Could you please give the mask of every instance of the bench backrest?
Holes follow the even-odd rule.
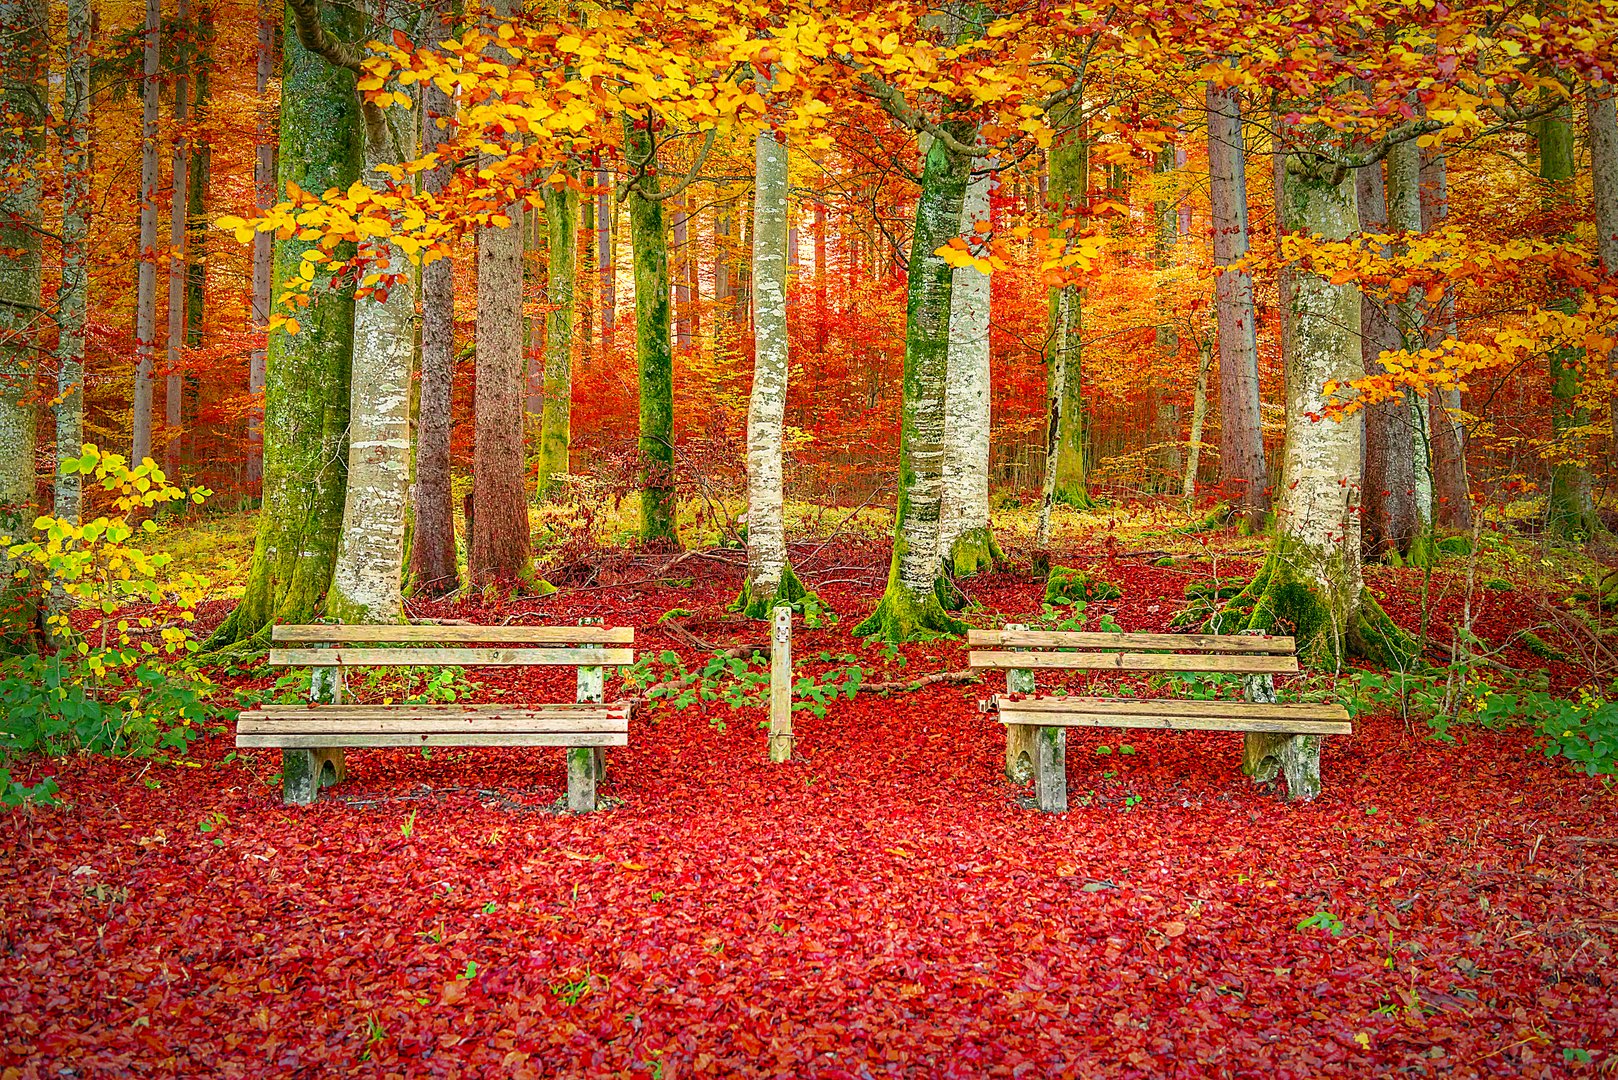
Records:
[[[526,666],[530,665],[625,666],[635,663],[633,649],[604,647],[631,644],[634,637],[633,628],[589,626],[483,626],[452,624],[370,625],[281,625],[272,629],[272,643],[303,647],[271,648],[268,662],[278,666],[338,667],[403,666]]]
[[[968,645],[989,647],[969,653],[969,667],[983,669],[1059,669],[1167,672],[1213,672],[1247,674],[1291,674],[1299,671],[1294,640],[1291,636],[1124,633],[968,629]]]

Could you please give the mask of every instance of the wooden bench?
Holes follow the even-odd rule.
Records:
[[[1006,670],[1008,692],[983,703],[1007,729],[1006,776],[1018,784],[1034,779],[1039,809],[1058,812],[1067,810],[1065,755],[1067,727],[1103,727],[1242,732],[1245,736],[1243,771],[1264,783],[1283,771],[1291,798],[1312,798],[1320,791],[1319,752],[1322,736],[1352,733],[1347,711],[1336,704],[1278,704],[1272,676],[1299,672],[1292,637],[1260,635],[1192,635],[1036,631],[1013,625],[1001,630],[969,629],[970,659],[972,669]],[[1245,700],[1201,700],[1037,695],[1035,669],[1242,674]]]
[[[286,804],[312,804],[321,789],[343,780],[345,747],[554,746],[567,748],[568,809],[577,813],[596,809],[596,787],[604,774],[604,747],[628,745],[629,704],[604,702],[604,667],[633,664],[633,650],[606,646],[632,644],[633,628],[573,627],[493,627],[458,625],[285,625],[272,630],[273,646],[268,660],[272,666],[311,667],[311,703],[303,705],[266,705],[239,715],[236,742],[238,748],[281,748],[283,797]],[[577,666],[576,702],[524,706],[502,705],[343,704],[344,672],[351,667],[500,667],[529,665]]]

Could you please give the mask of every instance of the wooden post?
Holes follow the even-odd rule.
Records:
[[[1046,726],[1036,729],[1036,753],[1035,770],[1036,796],[1039,809],[1046,812],[1067,812],[1068,804],[1065,765],[1066,728]]]
[[[284,748],[282,752],[283,803],[287,805],[309,805],[316,801],[321,790],[342,781],[346,774],[344,750],[340,748]],[[312,668],[310,700],[316,704],[341,704],[344,684],[343,668],[334,666]],[[313,643],[311,647],[330,648],[332,643]]]
[[[793,753],[792,687],[791,650],[792,608],[786,604],[774,608],[773,618],[771,660],[769,757],[774,764],[790,761]]]
[[[1005,775],[1012,783],[1025,784],[1034,776],[1036,752],[1035,742],[1037,729],[1031,725],[1005,724],[1006,742]],[[1006,691],[1012,695],[1032,695],[1036,689],[1035,672],[1031,669],[1006,669]],[[1004,628],[1008,631],[1026,630],[1025,624],[1009,624]]]
[[[1242,771],[1257,783],[1270,783],[1280,771],[1285,775],[1289,799],[1312,800],[1321,790],[1319,763],[1322,736],[1259,732],[1249,732],[1244,735]],[[1251,703],[1276,704],[1278,697],[1272,674],[1243,676],[1244,699]],[[1256,634],[1260,631],[1240,631],[1244,634]]]
[[[596,785],[604,774],[604,756],[598,747],[572,747],[567,750],[568,811],[579,813],[596,810]],[[604,672],[601,666],[582,666],[577,669],[577,701],[581,703],[598,703],[604,701]]]

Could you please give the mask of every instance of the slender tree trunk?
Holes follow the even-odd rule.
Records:
[[[676,525],[676,492],[674,480],[673,395],[668,244],[655,170],[639,176],[629,196],[635,282],[637,365],[639,378],[640,534],[644,543],[679,543]],[[646,123],[626,117],[626,154],[632,173],[653,163],[655,144]]]
[[[1453,530],[1471,532],[1472,511],[1465,453],[1465,436],[1458,417],[1461,407],[1460,390],[1452,388],[1433,390],[1429,397],[1435,492],[1435,513],[1439,524]],[[1420,188],[1422,231],[1429,232],[1441,228],[1448,214],[1447,163],[1445,154],[1437,148],[1424,152],[1420,173]],[[1427,320],[1426,346],[1435,347],[1455,332],[1455,301],[1453,291],[1446,290],[1436,309]]]
[[[421,364],[418,405],[410,575],[413,592],[426,597],[441,597],[459,588],[451,479],[451,404],[454,367],[454,261],[448,256],[425,263],[421,271]],[[435,83],[427,81],[422,90],[422,152],[431,153],[454,136],[455,104]],[[428,193],[439,194],[450,177],[450,166],[441,165],[422,174],[422,186]],[[455,29],[440,5],[437,36],[450,36]]]
[[[548,275],[550,313],[547,322],[538,472],[539,495],[547,498],[556,491],[555,477],[570,473],[570,416],[572,392],[572,353],[575,316],[578,191],[566,183],[547,192],[545,212],[550,260]]]
[[[44,327],[41,315],[42,283],[42,201],[46,122],[48,10],[43,0],[0,0],[0,143],[0,300],[0,536],[20,541],[31,538],[35,511],[36,381]],[[0,542],[0,654],[35,646],[36,598],[26,565],[12,564]]]
[[[83,392],[88,290],[89,234],[94,206],[90,106],[90,55],[92,22],[90,0],[69,0],[64,45],[64,101],[59,136],[62,176],[62,230],[61,281],[58,294],[57,395],[55,434],[57,463],[80,453],[83,442],[84,398]],[[82,478],[80,474],[63,475],[58,465],[54,482],[54,516],[74,522],[80,521],[82,509]]]
[[[342,527],[346,485],[350,371],[354,347],[355,304],[352,287],[314,289],[309,307],[298,310],[299,332],[270,334],[266,360],[263,497],[251,566],[241,602],[204,647],[213,649],[266,640],[272,622],[311,622],[328,591]],[[285,35],[280,124],[280,187],[284,193],[289,182],[306,191],[346,190],[361,175],[364,135],[354,77],[303,49],[295,32]],[[275,242],[274,281],[297,277],[304,252],[319,245],[293,237]],[[326,31],[345,42],[361,40],[364,22],[353,8],[323,5]],[[340,243],[328,257],[345,260],[354,256],[353,245]]]
[[[829,325],[828,292],[829,270],[827,260],[827,214],[824,202],[817,200],[814,207],[813,234],[815,269],[814,295],[817,354],[825,354],[829,341]]]
[[[328,614],[345,623],[390,623],[404,620],[402,586],[405,552],[406,510],[411,484],[411,405],[414,361],[415,273],[406,254],[396,245],[379,240],[370,274],[380,275],[370,294],[355,300],[347,483],[342,529],[327,606]],[[385,190],[390,180],[382,168],[415,159],[419,124],[414,108],[393,104],[384,109],[368,103],[361,108],[366,130],[364,183],[374,190]],[[414,32],[414,21],[404,21],[389,29]]]
[[[989,488],[990,418],[990,277],[970,266],[953,269],[946,366],[943,481],[939,545],[940,557],[955,577],[965,577],[993,567],[1000,555],[990,527]],[[989,193],[996,161],[984,158],[967,186],[959,226],[960,234],[972,236],[978,223],[990,221]]]
[[[1366,558],[1401,557],[1410,552],[1419,528],[1415,489],[1415,441],[1408,402],[1401,398],[1368,406],[1365,410],[1365,449],[1362,479],[1362,549]],[[1380,357],[1385,352],[1398,352],[1403,346],[1395,312],[1373,297],[1362,297],[1360,312],[1360,340],[1364,370],[1374,373],[1384,370]],[[1390,228],[1385,184],[1381,162],[1355,171],[1359,231],[1370,234],[1386,234]]]
[[[782,437],[789,365],[786,298],[787,263],[788,151],[785,141],[766,128],[756,136],[753,247],[755,326],[754,370],[748,416],[747,439],[748,508],[747,513],[748,577],[734,607],[752,618],[765,618],[778,602],[797,602],[804,594],[790,568],[784,530]]]
[[[1051,499],[1082,510],[1093,505],[1088,490],[1088,464],[1085,445],[1086,419],[1082,387],[1083,291],[1072,284],[1053,289],[1051,300],[1051,372],[1049,383],[1052,405],[1049,412],[1057,427],[1047,440],[1051,449],[1046,464]],[[1059,107],[1051,116],[1057,133],[1048,158],[1048,190],[1053,226],[1088,202],[1088,138],[1082,129],[1081,106],[1074,103]]]
[[[1249,246],[1245,151],[1238,91],[1233,88],[1219,89],[1210,83],[1207,92],[1209,174],[1213,257],[1217,270],[1215,293],[1220,375],[1220,479],[1222,496],[1229,500],[1243,527],[1250,531],[1261,524],[1270,507],[1269,475],[1264,455],[1253,282],[1245,269],[1227,269],[1247,255]]]
[[[143,90],[140,221],[139,230],[140,258],[137,273],[136,324],[136,365],[132,398],[132,462],[138,464],[150,456],[152,447],[153,366],[156,343],[156,270],[158,159],[157,155],[158,121],[160,11],[159,0],[147,0],[143,45]]]
[[[469,576],[474,587],[528,582],[532,574],[532,550],[524,481],[524,371],[522,347],[523,285],[521,203],[513,203],[503,211],[509,223],[481,229],[478,237],[474,479],[474,513],[471,530]],[[518,8],[516,0],[495,0],[491,24],[512,19]],[[489,47],[492,61],[504,53],[497,45]]]
[[[597,260],[601,275],[600,290],[600,325],[603,346],[611,347],[616,319],[616,270],[613,256],[611,191],[612,177],[606,169],[597,172],[597,182],[601,189],[596,198],[596,228]]]
[[[1156,226],[1153,249],[1154,275],[1154,304],[1156,312],[1155,345],[1167,369],[1177,366],[1180,341],[1170,308],[1169,285],[1175,262],[1175,248],[1178,238],[1176,198],[1165,177],[1175,169],[1175,147],[1165,147],[1154,156],[1153,207]],[[1160,381],[1153,379],[1148,387],[1149,397],[1154,398],[1155,440],[1160,447],[1157,474],[1152,486],[1168,490],[1169,484],[1183,475],[1179,436],[1179,409]]]
[[[206,311],[207,259],[207,192],[211,186],[211,139],[205,134],[192,138],[186,204],[187,253],[185,299],[185,342],[188,349],[199,349],[203,343]],[[201,130],[209,109],[212,86],[211,74],[214,57],[215,24],[213,0],[204,0],[197,16],[193,53],[193,86],[191,120],[193,128]],[[182,460],[190,470],[198,467],[198,417],[201,382],[196,374],[188,374],[183,379],[182,425],[186,435]]]
[[[692,331],[690,317],[691,296],[688,281],[688,268],[690,264],[688,217],[686,210],[687,195],[682,194],[675,197],[671,259],[674,297],[674,312],[676,345],[681,351],[690,349],[692,342]]]
[[[1214,344],[1213,340],[1199,340],[1198,371],[1193,396],[1192,416],[1187,451],[1186,468],[1182,488],[1182,495],[1188,502],[1194,498],[1207,410],[1207,391]]]
[[[1586,90],[1586,113],[1589,131],[1593,199],[1598,248],[1604,274],[1610,279],[1618,276],[1618,91],[1610,84],[1591,84]],[[1609,465],[1618,465],[1618,399],[1611,402],[1612,437],[1609,452]],[[1607,355],[1609,378],[1618,378],[1618,347]]]
[[[177,0],[177,20],[180,28],[181,42],[173,51],[176,74],[174,89],[173,117],[177,131],[173,146],[168,267],[167,369],[165,383],[164,469],[171,479],[179,479],[183,432],[183,350],[185,342],[185,294],[187,274],[186,244],[188,239],[186,216],[190,154],[189,123],[189,69],[194,53],[194,44],[190,39],[190,0]]]
[[[935,251],[958,233],[972,158],[951,153],[941,141],[933,140],[925,156],[910,256],[901,426],[900,467],[893,552],[886,590],[874,613],[855,629],[856,636],[877,636],[894,643],[943,632],[959,633],[962,625],[946,614],[941,603],[946,583],[939,551],[939,528],[943,488],[944,412],[953,271]],[[976,136],[972,125],[954,121],[948,128],[958,141],[969,145]]]
[[[1420,152],[1415,140],[1410,140],[1393,146],[1386,159],[1388,222],[1393,231],[1408,235],[1419,234],[1423,228],[1420,197]],[[1425,397],[1406,394],[1404,422],[1411,428],[1411,442],[1415,456],[1413,473],[1418,542],[1424,543],[1432,517],[1433,490],[1429,438],[1431,428]],[[1394,312],[1401,348],[1421,349],[1425,339],[1421,301],[1410,297],[1398,304]],[[1400,240],[1395,249],[1402,255],[1408,250],[1408,243]]]
[[[276,180],[276,125],[268,104],[269,88],[275,69],[274,30],[270,0],[258,0],[258,44],[256,56],[256,86],[258,98],[258,117],[255,132],[254,178],[255,208],[261,214],[274,204]],[[263,471],[263,394],[265,386],[265,348],[254,348],[249,358],[249,388],[254,397],[247,418],[247,441],[246,484],[248,497],[261,496]],[[255,232],[253,240],[251,314],[254,327],[264,333],[270,316],[273,262],[272,235],[266,232]]]

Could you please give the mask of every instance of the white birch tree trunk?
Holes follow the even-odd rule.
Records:
[[[351,372],[348,471],[342,531],[327,602],[328,613],[343,622],[393,623],[404,619],[401,590],[404,562],[405,512],[411,484],[411,391],[414,357],[415,273],[408,259],[397,246],[384,242],[378,245],[378,258],[362,282],[380,290],[355,300],[354,348]],[[366,133],[364,182],[377,191],[386,187],[388,178],[378,166],[408,161],[416,155],[417,113],[396,104],[385,109],[364,105]]]
[[[150,456],[152,445],[153,366],[155,347],[155,328],[158,158],[157,154],[158,120],[160,10],[159,0],[147,0],[144,25],[141,190],[139,221],[140,260],[137,271],[136,322],[136,365],[132,395],[132,425],[131,462],[136,465]]]
[[[990,413],[990,277],[972,267],[954,267],[951,292],[945,397],[943,483],[939,544],[940,556],[958,578],[992,566],[996,552],[990,528],[989,489]],[[989,192],[996,160],[982,160],[967,187],[960,220],[960,233],[973,236],[976,224],[990,221]]]
[[[753,237],[755,361],[747,424],[748,541],[748,578],[736,606],[750,617],[765,618],[778,599],[796,600],[793,591],[784,534],[783,477],[783,423],[789,365],[786,300],[788,167],[788,146],[771,131],[762,130],[755,139],[756,184],[753,211]]]

